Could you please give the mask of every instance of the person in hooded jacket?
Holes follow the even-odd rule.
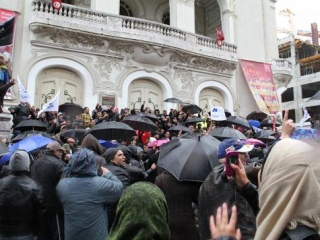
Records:
[[[39,229],[41,225],[43,205],[42,191],[40,186],[30,177],[30,158],[28,153],[22,150],[16,150],[10,158],[9,165],[11,171],[10,175],[0,179],[0,239],[14,239],[33,240],[34,236],[38,235]]]
[[[106,204],[110,204],[119,200],[123,190],[123,185],[119,179],[110,172],[107,168],[101,167],[102,173],[102,177],[98,176],[98,173],[95,160],[95,153],[87,148],[80,148],[71,158],[71,163],[66,170],[66,178],[61,179],[57,187],[57,194],[64,207],[65,221],[65,240],[74,240],[72,239],[85,240],[91,239],[100,240],[105,240],[108,236],[108,218],[105,207]]]

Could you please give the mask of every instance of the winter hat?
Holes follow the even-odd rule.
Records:
[[[16,150],[12,155],[10,158],[9,165],[10,168],[12,172],[28,171],[29,173],[30,169],[30,159],[29,155],[26,151],[20,150]]]
[[[110,162],[115,156],[117,152],[119,149],[114,148],[110,148],[108,149],[104,152],[103,157],[105,158],[106,162]]]
[[[226,139],[219,144],[218,149],[218,159],[220,159],[226,157],[226,153],[229,151],[235,151],[241,149],[244,145],[241,141],[237,139],[232,139],[232,138],[230,139]]]

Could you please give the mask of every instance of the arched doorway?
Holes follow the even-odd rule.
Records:
[[[35,106],[40,107],[45,103],[54,97],[60,88],[60,104],[66,102],[70,102],[70,98],[78,104],[83,105],[83,94],[84,96],[83,88],[83,84],[80,76],[75,72],[71,70],[64,68],[53,67],[51,68],[47,68],[42,70],[38,75],[36,81],[35,102]]]
[[[205,114],[209,112],[211,108],[211,104],[213,106],[217,106],[224,107],[225,109],[225,104],[224,99],[221,93],[217,90],[213,88],[205,88],[201,90],[199,100],[199,105],[203,110],[203,114]]]
[[[134,108],[140,108],[143,101],[145,101],[145,107],[149,107],[152,110],[158,109],[163,110],[163,93],[160,85],[155,82],[151,80],[145,79],[139,79],[132,81],[129,86],[128,96],[128,105],[131,109]]]

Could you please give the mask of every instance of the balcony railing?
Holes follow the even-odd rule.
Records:
[[[277,72],[281,72],[289,74],[291,74],[292,70],[292,65],[291,61],[284,59],[275,59],[271,61],[273,73]]]
[[[179,29],[163,24],[146,20],[128,17],[124,17],[119,15],[113,15],[74,6],[75,5],[62,4],[62,8],[58,11],[54,10],[50,2],[37,1],[33,1],[32,11],[33,11],[30,24],[50,25],[52,27],[63,28],[67,28],[71,30],[79,30],[112,37],[145,42],[150,42],[176,48],[194,52],[199,54],[222,58],[225,60],[236,61],[237,46],[225,42],[220,46],[217,44],[215,39],[183,31]]]

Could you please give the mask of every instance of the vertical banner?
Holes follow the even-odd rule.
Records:
[[[266,113],[270,114],[274,114],[278,112],[280,108],[273,76],[270,64],[250,61],[244,60],[239,60],[243,73],[255,100],[260,110]]]
[[[16,18],[16,14],[15,12],[3,9],[0,8],[0,85],[2,85],[6,83],[10,80],[11,76],[12,68],[12,59],[13,51],[14,37]],[[10,88],[4,98],[5,99],[12,99],[11,93]]]

